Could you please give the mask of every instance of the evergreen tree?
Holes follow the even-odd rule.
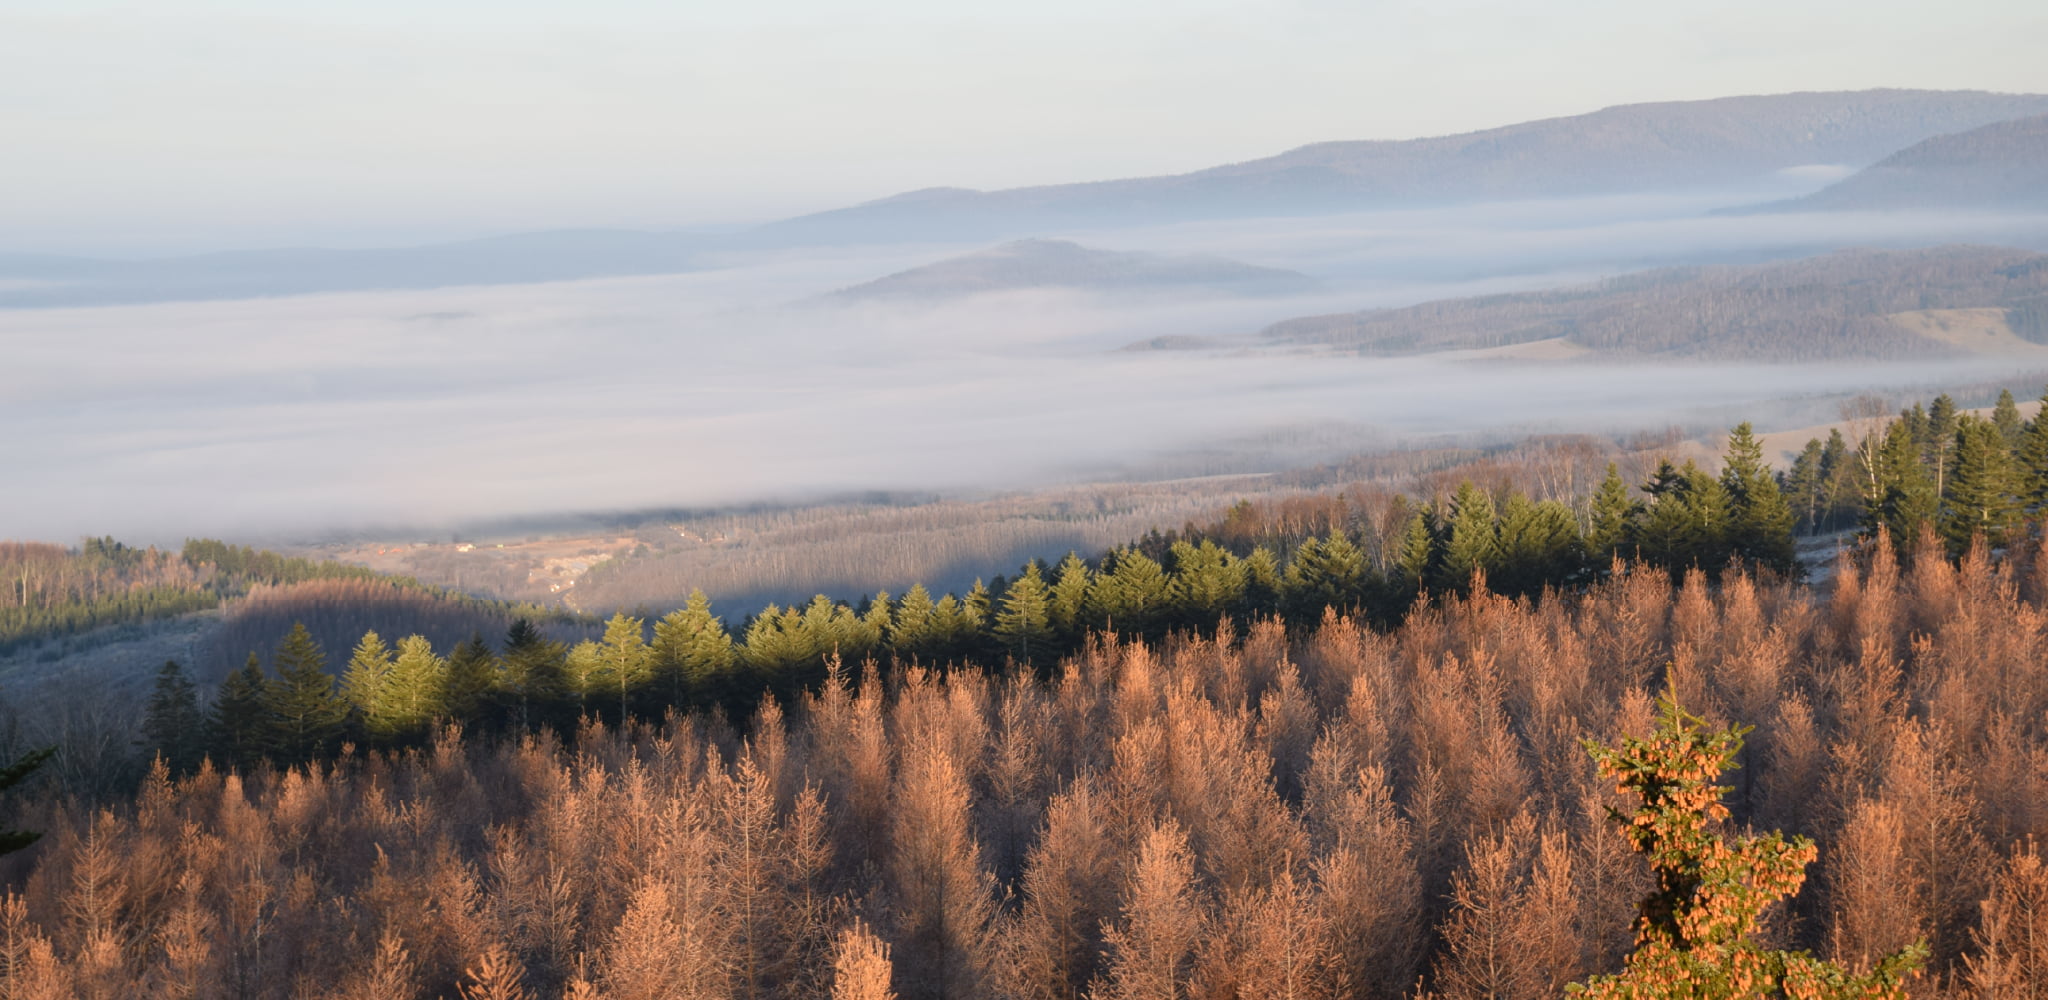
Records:
[[[366,632],[355,648],[343,676],[341,688],[344,699],[349,703],[353,715],[360,720],[383,716],[392,666],[393,655],[376,631]]]
[[[1827,503],[1827,487],[1824,469],[1825,451],[1822,441],[1817,437],[1808,441],[1782,480],[1782,489],[1795,513],[1795,528],[1807,532],[1818,532]]]
[[[1578,576],[1584,566],[1584,543],[1571,510],[1555,500],[1533,503],[1518,490],[1510,493],[1501,509],[1499,569],[1488,584],[1501,593],[1519,595],[1539,593],[1546,584],[1565,584]]]
[[[1942,511],[1940,529],[1952,550],[1960,552],[1969,545],[1973,536],[1981,533],[1990,545],[2001,545],[2020,520],[2021,500],[2005,438],[1996,424],[1967,416],[1958,422],[1951,487]]]
[[[147,707],[138,744],[146,750],[162,758],[173,775],[181,775],[194,769],[204,756],[206,721],[198,702],[197,690],[178,663],[168,660],[159,670]]]
[[[1604,571],[1607,565],[1615,556],[1632,557],[1638,542],[1638,519],[1643,512],[1643,506],[1632,497],[1614,462],[1609,462],[1604,476],[1591,501],[1589,514],[1590,528],[1586,535],[1586,547],[1590,555],[1601,564],[1595,568]]]
[[[1171,549],[1174,568],[1169,585],[1169,602],[1174,609],[1177,624],[1200,629],[1211,627],[1238,602],[1244,587],[1243,569],[1230,553],[1209,540],[1205,540],[1198,546],[1179,540]]]
[[[1334,608],[1342,612],[1353,612],[1361,606],[1368,589],[1369,570],[1364,553],[1340,530],[1333,528],[1323,539],[1309,538],[1298,547],[1283,579],[1283,598],[1291,616],[1297,621],[1314,622],[1328,609]]]
[[[2025,424],[2018,410],[2015,398],[2009,389],[2001,389],[1993,410],[1992,420],[2009,452],[2017,452],[2026,429]]]
[[[0,768],[0,793],[4,793],[18,785],[36,771],[56,753],[56,747],[47,747],[23,754],[7,765]],[[41,832],[11,829],[0,829],[0,856],[22,850],[36,842],[41,836]]]
[[[1163,569],[1157,562],[1133,547],[1111,551],[1105,571],[1097,573],[1089,598],[1092,619],[1126,634],[1144,634],[1157,625],[1168,599],[1168,582]]]
[[[1838,428],[1831,431],[1822,453],[1822,474],[1824,482],[1826,513],[1819,530],[1837,531],[1857,522],[1863,510],[1862,494],[1858,477],[1858,463],[1852,454],[1842,431]]]
[[[1793,530],[1795,513],[1786,501],[1774,475],[1763,460],[1761,444],[1755,438],[1750,424],[1744,421],[1731,431],[1720,482],[1730,499],[1729,530],[1731,551],[1747,560],[1781,573],[1790,572],[1797,563]],[[1818,453],[1818,441],[1811,446]]]
[[[628,616],[622,611],[616,613],[607,623],[601,646],[599,670],[606,692],[616,695],[621,721],[628,715],[630,694],[651,676],[652,658],[645,640],[645,625],[642,619]]]
[[[1279,560],[1270,549],[1260,546],[1239,561],[1243,583],[1236,605],[1231,609],[1233,614],[1246,619],[1270,613],[1278,606],[1283,586]]]
[[[1470,585],[1473,572],[1491,570],[1498,565],[1499,541],[1494,504],[1488,493],[1468,480],[1461,483],[1452,500],[1440,582],[1444,589],[1461,591]]]
[[[929,656],[936,641],[935,629],[937,608],[923,584],[913,584],[898,604],[888,641],[890,646],[899,656],[914,657]]]
[[[472,636],[456,645],[448,657],[443,711],[451,718],[467,722],[476,718],[497,686],[500,671],[497,659],[480,634],[473,632]]]
[[[1404,530],[1398,555],[1398,573],[1404,587],[1411,594],[1420,592],[1439,575],[1441,560],[1441,547],[1427,508],[1420,508],[1410,517]]]
[[[692,589],[684,607],[671,613],[655,625],[652,651],[657,669],[666,682],[675,703],[681,706],[690,692],[721,693],[736,659],[734,644],[723,622],[711,611],[710,602],[701,589]]]
[[[1939,511],[1939,500],[1935,483],[1907,424],[1900,420],[1887,430],[1876,457],[1877,476],[1876,491],[1865,511],[1864,525],[1866,532],[1874,534],[1878,525],[1883,525],[1902,552],[1917,537],[1921,525],[1933,522]]]
[[[302,624],[295,624],[282,642],[272,660],[278,677],[265,691],[270,724],[269,745],[283,762],[298,763],[313,760],[330,752],[341,737],[348,712],[347,704],[335,690],[334,680],[325,670],[325,655]]]
[[[1683,468],[1672,468],[1668,462],[1661,464],[1658,475],[1643,488],[1654,496],[1640,530],[1643,557],[1677,575],[1696,566],[1712,576],[1726,564],[1730,523],[1730,497],[1719,481],[1689,460]]]
[[[1008,653],[1021,662],[1030,663],[1034,651],[1044,656],[1052,638],[1048,589],[1036,562],[1031,562],[1003,594],[1001,609],[995,618],[994,631]]]
[[[1636,924],[1636,946],[1621,972],[1567,987],[1572,995],[1598,1000],[1746,1000],[1781,997],[1809,1000],[1905,1000],[1903,981],[1926,959],[1927,947],[1919,943],[1879,960],[1869,973],[1855,974],[1801,952],[1767,950],[1752,939],[1767,907],[1797,892],[1818,852],[1809,840],[1775,833],[1724,838],[1713,826],[1730,815],[1721,799],[1733,789],[1713,783],[1736,762],[1746,729],[1710,730],[1667,698],[1658,728],[1646,739],[1629,737],[1613,748],[1586,742],[1602,773],[1641,801],[1633,814],[1611,809],[1612,819],[1657,873],[1657,889],[1643,902]]]
[[[1091,575],[1086,563],[1074,552],[1070,551],[1058,567],[1049,600],[1049,614],[1055,635],[1068,645],[1076,645],[1087,630],[1086,604]]]
[[[567,694],[566,665],[566,650],[562,643],[548,638],[527,619],[515,619],[508,630],[503,653],[504,685],[515,725],[522,732],[551,719],[553,712]]]
[[[1928,409],[1921,440],[1927,463],[1933,470],[1934,490],[1937,501],[1946,496],[1952,464],[1959,410],[1954,399],[1945,393],[1936,398]]]
[[[252,651],[241,669],[231,673],[222,681],[208,716],[210,751],[229,766],[246,767],[261,759],[266,750],[265,738],[270,729],[268,689],[269,684],[256,653]]]
[[[2048,511],[2048,391],[2044,391],[2041,401],[2042,406],[2034,418],[2025,428],[2017,450],[2015,475],[2022,500],[2027,508],[2034,511]]]
[[[885,647],[893,625],[891,598],[887,591],[876,594],[864,612],[859,615],[860,646],[864,656]]]
[[[410,740],[419,738],[445,710],[448,684],[448,663],[436,654],[429,640],[418,634],[400,640],[386,686],[380,712],[366,720],[373,735],[386,740]]]

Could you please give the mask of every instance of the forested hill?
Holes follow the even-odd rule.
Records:
[[[1939,136],[1920,142],[1812,195],[1766,207],[1770,211],[2048,210],[2048,114],[1997,123],[1965,132]]]
[[[770,225],[750,238],[767,245],[813,242],[999,238],[1068,227],[1092,228],[1197,219],[1322,213],[1379,207],[1715,187],[1757,180],[1784,169],[1813,164],[1866,165],[1925,138],[2048,111],[2048,96],[1901,90],[1855,92],[1801,93],[1631,105],[1456,135],[1406,140],[1324,142],[1269,157],[1177,175],[985,192],[954,188],[930,189]]]
[[[841,301],[942,301],[988,292],[1034,289],[1079,289],[1105,293],[1157,291],[1167,289],[1241,295],[1291,294],[1311,290],[1316,282],[1301,273],[1252,265],[1214,256],[1105,251],[1062,240],[1027,239],[944,260],[834,292],[831,298]]]
[[[297,618],[318,617],[339,600],[358,603],[368,595],[389,614],[403,608],[409,621],[435,617],[424,610],[459,611],[465,628],[475,620],[508,621],[516,615],[549,620],[563,616],[562,611],[479,600],[443,588],[342,563],[297,558],[207,539],[190,540],[178,551],[131,547],[110,538],[89,539],[76,549],[44,543],[0,542],[0,654],[23,646],[113,626],[140,623],[216,608],[229,601],[256,595],[238,633],[255,630],[267,646],[283,626],[261,624],[265,614],[287,606]]]
[[[1667,269],[1627,275],[1583,287],[1432,302],[1411,307],[1292,319],[1266,328],[1261,335],[1274,344],[1317,345],[1369,354],[1394,355],[1465,349],[1491,349],[1546,341],[1566,352],[1624,358],[1669,358],[1788,362],[1847,359],[1930,358],[1973,354],[2048,355],[2048,255],[1973,245],[1900,251],[1844,251],[1806,259],[1753,266]]]

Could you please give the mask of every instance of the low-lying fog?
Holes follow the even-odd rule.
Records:
[[[117,307],[0,311],[0,469],[7,470],[1,536],[71,540],[90,533],[169,543],[199,533],[247,538],[373,525],[435,525],[514,515],[746,501],[850,489],[1003,488],[1107,474],[1231,442],[1307,441],[1289,453],[1228,458],[1232,470],[1312,459],[1314,447],[1421,434],[1623,429],[1763,413],[1767,401],[2015,376],[2011,361],[1900,365],[1594,367],[1216,352],[1118,352],[1115,347],[1162,334],[1248,336],[1269,322],[1306,314],[1575,281],[1651,263],[1790,255],[1842,245],[2039,241],[2043,220],[1983,217],[1702,217],[1695,206],[1639,200],[1602,205],[1532,205],[1305,220],[1217,223],[1076,237],[1106,249],[1217,253],[1322,279],[1325,291],[1296,299],[1120,298],[1053,291],[1007,292],[929,306],[821,304],[817,295],[970,248],[911,247],[728,257],[717,270],[650,278]]]

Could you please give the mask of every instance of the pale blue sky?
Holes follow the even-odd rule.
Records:
[[[1686,3],[1313,0],[1044,0],[1006,5],[830,0],[737,3],[496,0],[292,2],[0,0],[0,251],[145,252],[284,244],[370,245],[571,225],[665,227],[777,217],[936,184],[993,187],[1178,171],[1269,154],[1310,141],[1440,134],[1636,101],[1881,86],[2048,91],[2048,5],[2035,0]]]

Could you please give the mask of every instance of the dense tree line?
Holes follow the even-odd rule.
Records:
[[[1222,619],[1249,620],[1275,615],[1300,625],[1314,624],[1328,609],[1391,626],[1427,595],[1463,592],[1478,580],[1497,593],[1524,597],[1589,584],[1618,559],[1639,560],[1677,575],[1696,568],[1715,578],[1734,561],[1782,572],[1793,568],[1791,512],[1747,424],[1733,429],[1719,475],[1667,462],[1634,491],[1612,465],[1588,504],[1587,525],[1562,501],[1535,501],[1514,488],[1497,497],[1468,481],[1440,504],[1408,503],[1399,535],[1376,545],[1336,525],[1283,554],[1256,543],[1236,552],[1205,536],[1118,548],[1092,562],[1072,553],[1056,566],[1028,564],[1014,576],[935,597],[921,585],[848,603],[820,595],[802,606],[768,606],[731,633],[700,590],[676,611],[655,620],[619,612],[601,636],[570,644],[546,638],[524,619],[495,648],[481,635],[438,646],[416,633],[391,643],[376,631],[363,634],[345,668],[333,663],[303,624],[295,625],[264,667],[256,652],[221,684],[209,743],[180,746],[176,759],[190,763],[204,750],[243,764],[263,755],[294,763],[329,754],[345,742],[382,746],[421,741],[439,722],[456,721],[477,732],[569,725],[587,713],[615,720],[714,706],[742,716],[766,693],[788,698],[821,680],[828,660],[880,658],[907,663],[1006,662],[1044,670],[1103,632],[1156,640],[1175,630],[1212,630]],[[301,705],[287,714],[278,699]]]
[[[299,558],[208,539],[188,540],[179,552],[133,548],[110,538],[88,539],[76,550],[43,543],[0,542],[0,580],[6,581],[4,599],[0,599],[0,654],[30,644],[110,626],[162,619],[213,608],[263,589],[322,581],[358,581],[404,590],[458,607],[533,617],[559,617],[561,612],[483,600],[407,578],[384,575],[366,568],[329,561]]]
[[[1810,440],[1784,477],[1784,486],[1803,528],[1816,531],[1858,526],[1868,535],[1882,525],[1894,539],[1914,539],[1923,525],[1933,526],[1955,554],[1962,552],[1978,534],[1997,546],[2015,537],[2028,518],[2048,510],[2048,419],[2024,420],[2010,391],[2002,391],[1988,418],[1961,411],[1954,399],[1945,394],[1924,405],[1919,403],[1888,419],[1870,412],[1849,421],[1853,441],[1838,428],[1825,440]]]
[[[2036,846],[2048,817],[2048,551],[2038,539],[1952,560],[1929,532],[1902,562],[1884,542],[1841,556],[1825,593],[1785,577],[1624,569],[1547,600],[1512,599],[1479,585],[1421,606],[1390,630],[1332,612],[1303,625],[1272,616],[1203,634],[1099,638],[1038,674],[961,665],[944,672],[885,662],[828,671],[818,689],[764,702],[742,731],[713,710],[615,726],[587,718],[567,746],[550,731],[492,741],[441,730],[423,747],[298,766],[159,768],[132,798],[100,804],[49,796],[27,803],[15,822],[46,836],[0,864],[0,995],[19,997],[427,998],[954,997],[1181,1000],[1258,996],[1536,1000],[1597,973],[1653,978],[1709,959],[1636,933],[1637,904],[1661,885],[1712,917],[1715,898],[1655,878],[1608,811],[1632,807],[1582,749],[1583,737],[1655,737],[1660,692],[1719,728],[1741,719],[1757,725],[1744,746],[1713,742],[1640,758],[1678,769],[1660,787],[1689,795],[1732,759],[1725,824],[1630,828],[1694,843],[1718,865],[1781,829],[1822,846],[1812,863],[1786,840],[1757,898],[1780,893],[1795,870],[1810,880],[1774,917],[1754,959],[1763,973],[1833,975],[1797,950],[1846,966],[1844,982],[1922,941],[1927,971],[1905,987],[1914,998],[2027,997],[2048,988],[2048,873]],[[421,725],[416,677],[465,675],[415,644],[364,642],[342,672],[367,732]],[[252,738],[299,757],[335,715],[316,652],[296,638],[279,649],[262,691],[275,722]],[[704,638],[681,620],[649,646]],[[1658,925],[1666,935],[1720,933],[1691,920]],[[600,649],[634,648],[628,629]]]

